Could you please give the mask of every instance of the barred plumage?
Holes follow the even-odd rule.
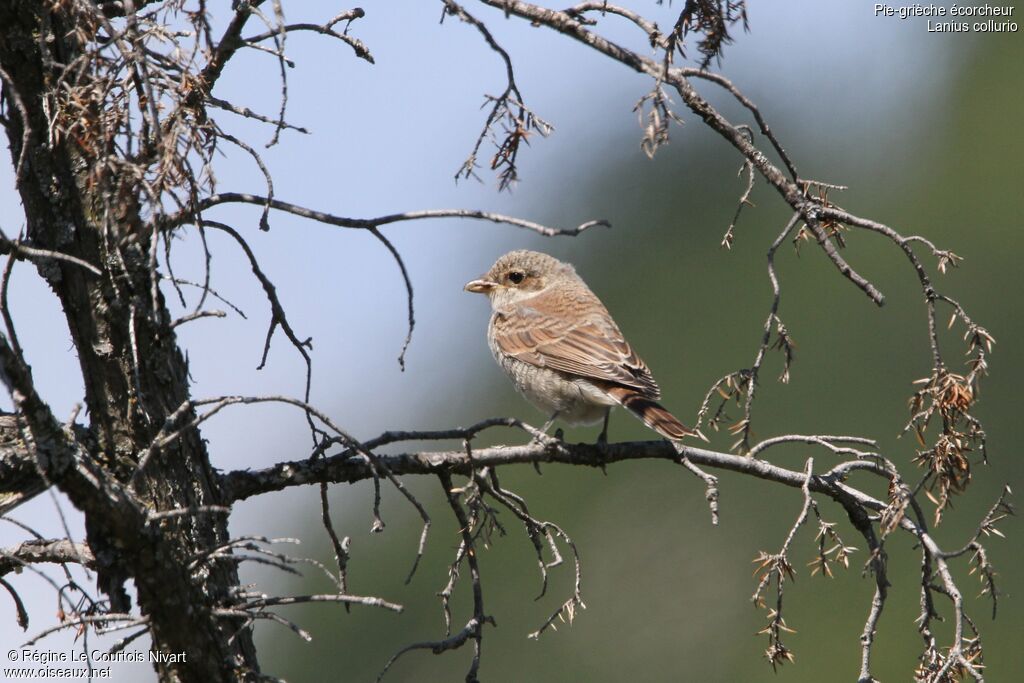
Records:
[[[468,291],[488,294],[493,310],[488,330],[488,342],[494,357],[519,391],[540,409],[571,424],[589,424],[605,418],[613,405],[622,405],[652,429],[671,440],[697,435],[656,402],[661,392],[646,363],[633,351],[604,305],[576,273],[572,266],[543,253],[521,250],[500,257],[485,276],[466,285]]]

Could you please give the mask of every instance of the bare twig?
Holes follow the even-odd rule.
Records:
[[[393,223],[415,220],[447,218],[457,218],[474,219],[506,224],[533,231],[545,236],[567,235],[575,236],[592,227],[599,226],[610,227],[610,223],[604,220],[588,221],[574,228],[553,228],[535,222],[496,213],[469,209],[442,209],[411,211],[366,219],[347,218],[276,200],[268,201],[272,208],[330,225],[347,228],[364,229],[376,228]],[[268,198],[246,193],[219,193],[202,199],[195,210],[168,217],[164,223],[168,227],[191,222],[194,214],[218,205],[229,203],[267,204]]]

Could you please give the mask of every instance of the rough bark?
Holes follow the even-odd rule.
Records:
[[[204,443],[193,428],[151,458],[143,475],[130,487],[139,455],[146,450],[170,414],[188,398],[188,365],[177,345],[163,298],[151,282],[150,253],[152,235],[142,229],[138,187],[126,179],[114,179],[123,196],[117,197],[115,221],[103,215],[104,202],[96,190],[94,161],[69,137],[47,140],[48,123],[43,106],[46,91],[59,76],[54,60],[67,64],[75,57],[82,26],[67,25],[59,8],[48,13],[41,3],[14,0],[0,3],[0,65],[11,80],[5,86],[12,160],[21,166],[18,187],[27,220],[26,241],[38,248],[58,251],[100,267],[101,278],[74,263],[58,260],[37,264],[62,306],[79,359],[89,420],[90,447],[75,451],[98,476],[121,485],[123,495],[116,497],[56,470],[53,459],[38,458],[39,469],[85,513],[88,544],[96,555],[100,586],[119,612],[128,606],[123,582],[130,577],[137,587],[140,609],[149,618],[154,647],[166,652],[185,652],[185,663],[159,663],[160,680],[205,682],[236,679],[240,673],[257,670],[249,629],[238,632],[238,621],[213,617],[214,607],[225,602],[238,582],[235,564],[222,562],[190,572],[189,564],[197,555],[228,540],[226,516],[214,513],[154,521],[149,513],[185,508],[198,509],[218,504],[220,495]],[[43,414],[24,414],[26,432],[40,447],[59,427]],[[42,52],[39,36],[48,32],[64,37]],[[16,363],[16,350],[6,349],[9,362]],[[24,111],[10,104],[17,99],[24,104]],[[124,259],[116,270],[109,266]]]

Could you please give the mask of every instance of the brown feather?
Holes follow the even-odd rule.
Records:
[[[608,394],[635,415],[649,427],[667,439],[677,441],[688,436],[701,436],[698,432],[685,426],[667,410],[658,403],[630,388],[618,386],[604,387]]]
[[[688,436],[704,438],[698,431],[689,429],[657,402],[661,392],[650,371],[628,343],[603,304],[576,273],[572,266],[543,253],[519,250],[501,256],[484,276],[465,285],[468,291],[488,294],[493,312],[488,330],[488,343],[497,361],[522,394],[543,410],[573,424],[587,424],[606,417],[610,405],[622,405],[663,437],[676,441]]]
[[[569,298],[559,291],[541,293],[510,311],[496,314],[492,322],[493,341],[501,352],[533,365],[552,369],[589,379],[602,380],[632,388],[648,398],[660,398],[660,390],[649,369],[630,346],[600,301],[587,290]]]

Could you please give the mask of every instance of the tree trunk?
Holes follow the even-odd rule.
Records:
[[[72,111],[79,119],[62,134],[53,119],[70,113],[70,103],[62,102],[56,85],[69,76],[63,68],[80,54],[85,28],[57,9],[47,13],[46,3],[0,0],[0,64],[5,73],[3,93],[8,122],[7,132],[27,222],[26,242],[34,247],[61,252],[100,268],[100,278],[86,268],[58,259],[39,264],[38,269],[61,303],[78,354],[85,390],[90,447],[81,451],[93,466],[135,495],[115,500],[101,490],[65,482],[50,459],[39,458],[44,472],[85,513],[87,539],[97,558],[99,588],[110,597],[113,612],[128,611],[128,598],[124,589],[125,579],[135,580],[141,610],[149,618],[154,651],[185,654],[183,662],[157,664],[161,681],[231,681],[258,670],[250,631],[236,620],[211,614],[218,607],[229,606],[232,590],[238,586],[236,563],[222,560],[196,561],[206,551],[227,543],[227,516],[218,510],[152,519],[154,512],[188,508],[202,510],[221,501],[205,445],[195,427],[154,452],[141,476],[131,483],[141,454],[147,450],[167,420],[189,398],[188,365],[175,341],[170,315],[155,281],[156,270],[151,266],[155,235],[146,230],[140,213],[140,194],[144,190],[133,175],[110,163],[113,141],[88,139],[90,134],[102,135],[104,111],[89,106]],[[33,441],[41,442],[35,425],[28,420]],[[192,413],[183,416],[179,424],[187,424]],[[108,154],[95,154],[101,144]],[[69,112],[54,111],[69,104]]]

